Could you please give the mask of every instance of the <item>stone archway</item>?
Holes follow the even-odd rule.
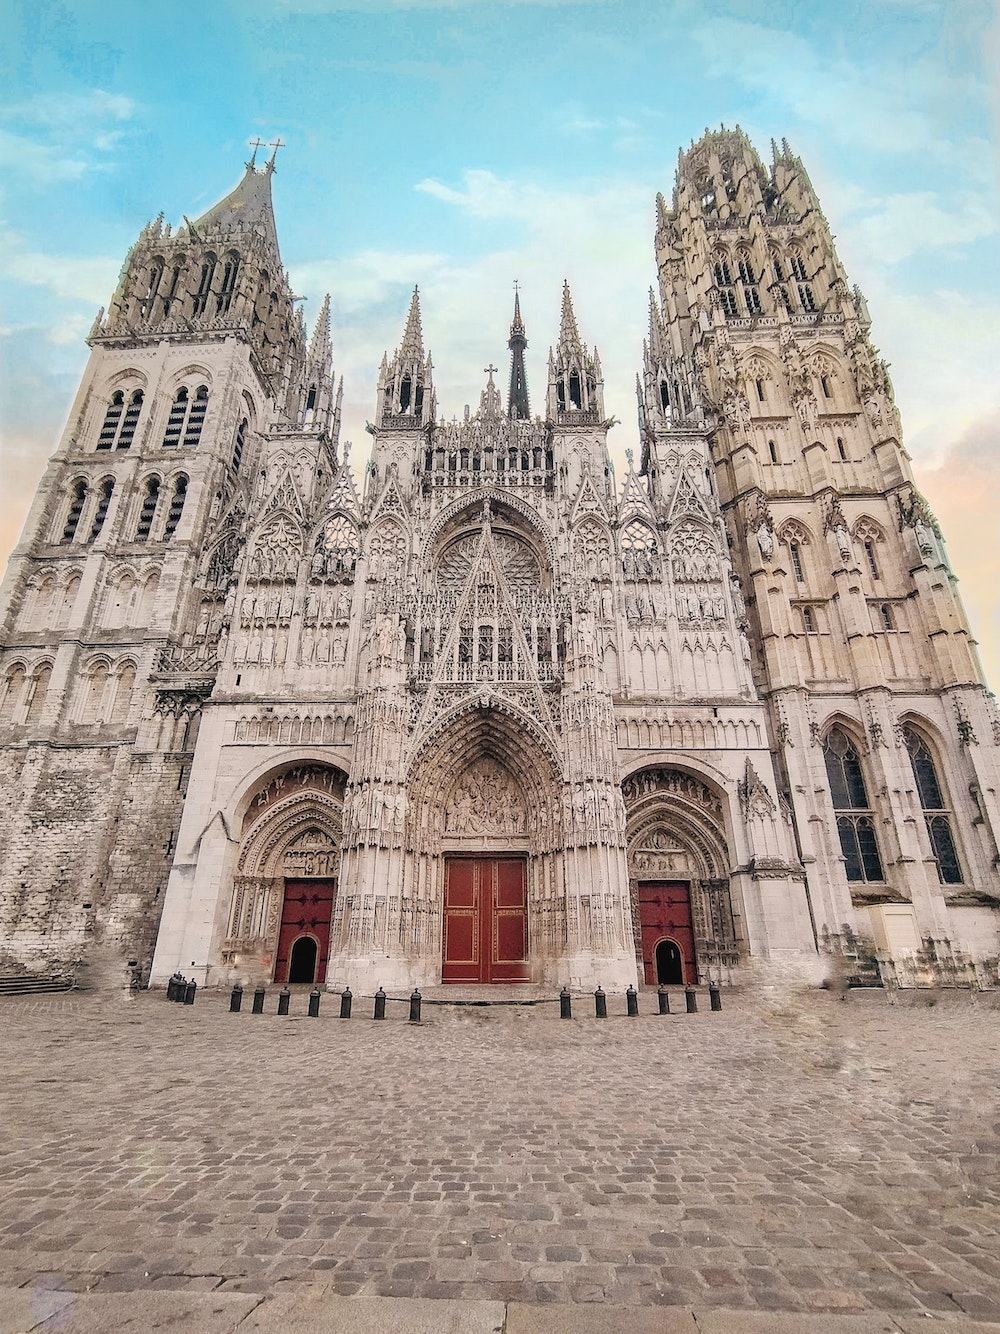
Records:
[[[517,708],[498,699],[460,711],[430,736],[412,762],[407,837],[415,882],[424,887],[436,929],[427,946],[436,952],[442,981],[510,982],[540,980],[561,946],[565,919],[565,898],[556,888],[555,862],[561,835],[561,781],[554,760],[537,738],[538,726],[520,718]]]
[[[316,941],[315,980],[322,980],[327,966],[332,915],[337,895],[341,851],[343,795],[346,777],[338,768],[314,762],[284,765],[257,782],[244,801],[240,845],[232,892],[227,935],[222,948],[222,963],[234,969],[244,968],[279,982],[288,982],[292,950],[297,940],[308,936]]]
[[[729,862],[722,797],[703,780],[681,770],[657,766],[639,771],[624,782],[622,789],[626,805],[629,874],[637,958],[647,985],[657,983],[657,947],[663,939],[673,940],[679,952],[685,982],[696,982],[710,972],[737,966],[742,948],[730,893]]]

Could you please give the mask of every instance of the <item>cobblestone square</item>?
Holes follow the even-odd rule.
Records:
[[[193,1007],[166,1003],[162,991],[128,998],[102,993],[3,1000],[5,1065],[0,1176],[0,1287],[34,1295],[186,1292],[273,1298],[320,1284],[330,1295],[592,1305],[781,1313],[861,1317],[863,1329],[908,1328],[908,1317],[1000,1321],[1000,1038],[994,997],[944,993],[932,1004],[854,993],[724,994],[724,1012],[655,1016],[655,994],[643,993],[640,1018],[627,1019],[623,997],[609,997],[610,1019],[596,1022],[590,997],[575,998],[572,1022],[559,1021],[558,1006],[458,1008],[425,1004],[423,1024],[409,1025],[406,1005],[391,1001],[385,1023],[372,1022],[370,1000],[357,997],[351,1022],[339,1020],[337,997],[326,994],[319,1019],[306,1018],[306,993],[295,993],[289,1018],[276,1016],[273,990],[264,1015],[229,1014],[227,994],[201,993]],[[624,1321],[590,1328],[647,1328]]]

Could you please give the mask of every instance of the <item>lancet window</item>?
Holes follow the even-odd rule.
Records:
[[[108,405],[97,444],[97,450],[128,449],[133,441],[143,402],[143,390],[135,389],[126,404],[124,391],[115,391]]]
[[[186,448],[195,448],[199,442],[207,409],[208,395],[207,385],[200,385],[191,400],[187,386],[182,386],[178,389],[173,402],[162,444],[162,448],[174,448],[181,445]]]
[[[822,746],[830,792],[848,882],[883,882],[884,876],[875,831],[874,814],[870,806],[859,754],[854,743],[842,729],[835,727],[828,734]]]
[[[69,508],[61,537],[61,542],[68,543],[74,540],[88,493],[88,488],[85,480],[79,479],[74,484]]]
[[[216,257],[210,253],[205,258],[201,266],[198,287],[193,300],[192,313],[196,316],[204,313],[207,307],[216,268]]]
[[[229,313],[236,288],[239,266],[239,255],[231,251],[225,258],[222,280],[217,300],[217,312],[219,315]]]
[[[176,479],[164,529],[164,539],[170,539],[176,530],[182,516],[186,495],[188,480],[186,476],[182,475]]]
[[[944,884],[960,884],[964,880],[951,825],[951,812],[945,805],[933,757],[923,737],[912,727],[904,726],[903,733],[931,846],[936,860],[939,880]]]
[[[160,482],[158,478],[154,476],[147,481],[139,516],[135,538],[136,541],[145,541],[149,539],[159,497]]]
[[[232,459],[232,465],[235,472],[239,471],[245,447],[249,425],[247,418],[242,418],[239,424],[235,436]]]
[[[93,542],[99,535],[103,527],[109,508],[114,488],[114,479],[109,478],[102,483],[99,492],[98,501],[90,531],[88,541]]]

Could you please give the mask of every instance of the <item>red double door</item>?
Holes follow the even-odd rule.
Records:
[[[329,950],[332,916],[337,887],[336,879],[311,879],[307,880],[285,880],[285,892],[273,981],[283,983],[308,983],[325,981]]]
[[[526,885],[526,862],[520,858],[475,858],[451,857],[446,860],[444,906],[442,981],[446,983],[487,983],[528,981]]]
[[[638,895],[644,977],[647,985],[667,984],[684,985],[698,982],[689,885],[683,882],[639,882]]]

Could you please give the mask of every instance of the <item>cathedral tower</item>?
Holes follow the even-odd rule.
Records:
[[[821,942],[860,933],[886,955],[908,957],[922,949],[970,957],[994,952],[997,896],[995,715],[937,524],[914,484],[886,367],[870,340],[867,306],[839,261],[825,217],[801,162],[783,142],[766,170],[741,130],[709,132],[680,157],[672,207],[659,200],[656,237],[661,304],[653,303],[641,400],[645,466],[654,487],[661,481],[663,426],[690,412],[710,420],[714,471],[749,618],[754,679],[767,706],[784,799],[792,812]]]

